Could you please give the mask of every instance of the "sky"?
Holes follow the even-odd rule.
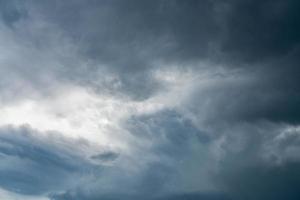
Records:
[[[101,0],[0,0],[0,199],[9,200],[213,200],[300,200],[300,189],[300,2],[295,0]]]

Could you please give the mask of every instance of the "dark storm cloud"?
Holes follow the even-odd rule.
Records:
[[[35,132],[28,127],[22,127],[18,128],[10,127],[1,127],[0,132],[0,159],[2,164],[0,166],[0,186],[5,189],[24,194],[41,194],[52,191],[60,190],[69,186],[68,180],[75,177],[80,178],[80,174],[86,173],[84,174],[92,173],[95,167],[87,161],[72,153],[64,150],[60,150],[49,142],[51,141],[39,140],[34,136]],[[63,138],[56,138],[62,142]]]
[[[128,1],[88,1],[84,2],[75,0],[66,2],[56,1],[29,1],[25,4],[29,14],[28,22],[41,15],[46,22],[53,24],[60,34],[66,36],[77,48],[82,60],[88,60],[90,64],[84,67],[78,65],[75,61],[77,57],[63,57],[56,77],[93,87],[100,92],[105,90],[104,87],[124,93],[137,99],[147,99],[163,86],[153,78],[151,72],[154,68],[169,67],[173,64],[182,65],[186,68],[197,66],[197,62],[204,60],[219,63],[227,67],[245,68],[254,61],[250,68],[262,67],[268,69],[262,73],[271,84],[275,79],[268,79],[276,74],[281,75],[281,66],[285,66],[284,74],[294,80],[294,84],[298,84],[297,67],[299,51],[297,49],[299,41],[299,18],[297,10],[300,4],[293,0],[285,1],[226,1],[222,2],[209,0],[201,1]],[[60,48],[51,45],[51,41],[58,39],[45,35],[32,35],[35,45],[48,44],[46,48]],[[117,74],[117,88],[112,88],[113,82],[99,83],[99,74],[108,73]],[[11,3],[13,8],[20,3]],[[215,70],[213,66],[209,66],[210,70]],[[288,84],[286,79],[282,84]],[[284,59],[288,54],[289,58]]]
[[[268,69],[250,70],[223,78],[218,78],[210,85],[204,87],[200,85],[199,88],[194,90],[192,96],[186,104],[186,107],[192,112],[198,115],[198,119],[202,118],[209,123],[228,122],[232,123],[247,122],[256,122],[260,120],[266,120],[276,122],[281,122],[293,124],[298,124],[300,119],[300,109],[299,104],[300,100],[298,82],[299,82],[298,75],[289,75],[289,72],[274,69],[271,74],[269,67],[271,66],[267,66]],[[202,116],[204,112],[206,116]]]
[[[132,116],[123,124],[133,137],[153,143],[148,147],[140,147],[141,153],[136,155],[138,162],[151,156],[158,157],[158,161],[149,161],[144,169],[130,177],[126,176],[126,171],[116,167],[107,171],[112,181],[106,184],[102,182],[88,182],[84,186],[94,185],[93,190],[78,188],[66,188],[60,180],[91,170],[92,165],[68,152],[63,152],[33,139],[27,129],[1,128],[0,145],[1,158],[0,181],[1,187],[21,193],[39,194],[51,191],[53,199],[63,200],[76,199],[171,199],[227,199],[227,196],[233,199],[282,199],[297,200],[300,196],[296,186],[300,184],[299,163],[299,130],[289,136],[288,130],[299,125],[300,119],[300,75],[299,64],[300,18],[299,14],[300,4],[297,0],[240,1],[236,0],[220,1],[209,0],[199,1],[136,1],[132,0],[94,1],[27,1],[24,5],[16,1],[10,2],[0,1],[2,21],[17,39],[21,34],[21,41],[26,40],[25,45],[18,39],[13,44],[21,44],[22,48],[12,55],[26,55],[12,61],[20,60],[20,64],[5,62],[6,69],[1,74],[15,74],[9,72],[11,67],[17,65],[18,76],[12,76],[15,81],[18,77],[30,81],[38,79],[47,79],[49,74],[54,74],[55,79],[49,79],[46,85],[61,79],[70,83],[80,84],[85,87],[90,87],[101,93],[105,88],[129,96],[136,100],[143,100],[151,97],[165,86],[153,77],[152,70],[163,69],[177,70],[173,66],[180,68],[188,68],[195,74],[217,71],[220,64],[225,72],[224,76],[212,77],[212,83],[204,86],[196,79],[191,86],[192,93],[175,109],[153,114]],[[217,191],[211,194],[175,192],[181,188],[181,184],[201,190],[204,182],[214,182],[213,189]],[[93,160],[108,162],[118,162],[122,156],[113,152],[105,152],[89,157]],[[69,49],[59,49],[64,44],[72,44],[75,50],[68,54]],[[210,65],[203,68],[197,66],[201,61],[209,61]],[[111,81],[97,82],[108,76],[117,77]],[[104,185],[112,189],[106,194],[101,190]],[[39,26],[33,26],[34,19],[41,19]],[[11,79],[7,77],[3,88],[10,85]],[[28,45],[36,51],[27,54]],[[45,173],[52,175],[40,178]],[[43,52],[46,56],[42,56],[36,52]],[[170,193],[172,184],[176,185]],[[7,48],[14,45],[7,43]],[[57,191],[64,191],[60,195]]]
[[[163,187],[176,179],[180,164],[176,162],[191,154],[191,140],[199,145],[212,145],[219,135],[229,138],[236,142],[222,144],[222,151],[225,155],[219,160],[221,168],[215,171],[215,177],[211,178],[216,183],[215,187],[234,199],[246,198],[251,199],[296,199],[300,196],[295,186],[299,183],[299,175],[296,171],[300,160],[286,161],[280,165],[266,162],[260,157],[268,151],[264,148],[279,134],[281,124],[299,125],[299,58],[299,3],[295,1],[281,1],[227,1],[221,3],[217,1],[134,1],[91,2],[83,5],[80,1],[74,4],[56,3],[55,15],[49,14],[50,19],[59,24],[78,43],[84,56],[96,63],[106,64],[110,71],[119,74],[123,85],[120,90],[136,97],[149,98],[160,86],[152,78],[149,72],[153,69],[176,64],[194,69],[194,73],[202,73],[196,66],[198,61],[207,60],[223,66],[228,71],[237,69],[240,73],[235,76],[222,77],[216,83],[203,88],[196,88],[184,106],[196,116],[195,124],[181,119],[176,113],[168,112],[152,116],[139,116],[128,121],[127,128],[135,135],[156,141],[150,152],[160,155],[161,163],[143,172],[138,181],[141,193],[147,194],[160,191],[156,187]],[[60,199],[95,199],[99,198],[120,199],[120,196],[79,193],[74,196],[67,193]],[[210,199],[196,194],[166,197],[162,199]],[[197,129],[202,125],[208,128],[208,133]],[[288,139],[286,146],[297,146]],[[206,67],[208,71],[218,70],[213,66]],[[238,154],[230,152],[236,148],[240,149]],[[277,150],[279,155],[284,154],[285,150]],[[268,123],[280,125],[270,128]],[[200,158],[194,155],[191,160]],[[209,147],[205,147],[205,151],[209,151]],[[75,26],[70,21],[76,21]],[[157,66],[160,61],[163,65]],[[171,162],[173,167],[168,168]]]
[[[300,193],[296,186],[300,184],[300,178],[299,169],[300,165],[298,161],[295,163],[287,163],[282,166],[253,165],[242,167],[244,168],[236,168],[236,166],[233,166],[234,170],[222,171],[223,185],[225,188],[234,199],[271,199],[275,200],[284,199],[294,200],[299,199]]]
[[[26,10],[24,6],[24,2],[23,2],[16,0],[9,1],[1,0],[0,3],[0,8],[1,18],[6,25],[10,27],[13,27],[14,23],[21,19],[22,18],[27,16],[27,14]]]
[[[298,199],[300,194],[298,189],[295,186],[299,184],[300,178],[298,169],[299,167],[299,158],[280,158],[282,157],[293,155],[292,151],[286,154],[287,149],[294,149],[295,152],[299,152],[299,145],[297,142],[299,133],[291,134],[278,142],[280,143],[270,145],[278,133],[277,133],[281,128],[276,125],[269,125],[263,124],[259,127],[254,128],[253,125],[243,128],[233,129],[229,131],[236,132],[229,137],[227,145],[223,147],[228,149],[225,151],[227,155],[222,159],[221,166],[222,166],[215,176],[216,184],[220,186],[221,189],[233,199],[280,199],[284,198],[292,200]],[[237,137],[243,138],[244,146],[238,150],[233,146]],[[291,138],[295,138],[295,142],[291,142]],[[265,154],[269,154],[267,160]],[[239,136],[235,135],[234,134],[239,134]]]
[[[94,155],[90,158],[97,160],[104,161],[113,161],[118,158],[119,154],[115,153],[116,152],[112,152],[106,151],[108,152],[104,152],[100,154]]]
[[[90,198],[86,198],[88,197],[78,195],[78,197],[73,197],[72,195],[68,194],[63,195],[59,196],[52,196],[53,200],[67,200],[71,199],[75,200],[80,199],[93,200],[98,200],[99,198],[105,200],[117,200],[121,199],[123,200],[136,199],[155,200],[183,200],[181,199],[188,200],[229,200],[231,199],[222,194],[198,193],[191,193],[189,194],[176,194],[162,197],[154,198],[150,198],[147,196],[129,196],[120,194],[120,195],[114,194],[116,195],[103,195],[98,197]]]
[[[231,97],[235,97],[236,107],[229,112],[235,112],[237,118],[244,120],[254,120],[265,119],[273,121],[298,124],[300,110],[299,103],[300,99],[299,92],[300,79],[299,74],[299,67],[300,17],[298,12],[300,5],[298,1],[279,1],[230,1],[230,8],[227,14],[226,24],[227,34],[224,34],[224,38],[222,46],[222,50],[226,56],[228,62],[240,68],[247,68],[256,77],[252,82],[239,87],[237,82],[229,93]],[[230,104],[226,99],[223,105]]]
[[[62,193],[57,193],[53,192],[49,197],[56,200],[65,199],[63,200],[74,199],[74,200],[81,199],[93,200],[96,199],[134,199],[138,198],[149,199],[155,199],[163,193],[164,184],[168,184],[167,183],[174,170],[169,166],[162,162],[157,163],[151,163],[144,169],[140,173],[129,176],[125,176],[127,172],[120,169],[115,169],[122,172],[118,173],[116,177],[112,177],[118,182],[113,183],[109,182],[87,182],[87,185],[82,185],[76,188],[72,188]],[[108,186],[102,184],[112,184],[107,187],[110,188],[114,188],[107,191],[102,191],[103,187]],[[110,173],[108,170],[104,173]]]
[[[223,50],[227,54],[233,54],[238,59],[248,61],[260,62],[266,59],[273,59],[279,56],[284,56],[296,48],[299,48],[300,36],[300,16],[298,11],[300,7],[299,1],[295,0],[290,0],[284,1],[280,0],[270,1],[272,0],[260,1],[253,0],[237,1],[229,1],[230,10],[227,17],[226,24],[226,28],[228,32],[227,37],[224,42]]]
[[[103,66],[118,77],[119,84],[116,90],[140,100],[148,98],[161,88],[161,84],[154,80],[150,72],[153,68],[168,67],[173,64],[180,64],[186,67],[197,66],[197,61],[208,60],[221,64],[228,68],[242,68],[259,69],[256,76],[260,77],[251,85],[243,88],[236,85],[232,92],[234,96],[241,96],[237,91],[250,90],[242,94],[242,99],[235,110],[240,110],[250,118],[268,118],[272,120],[297,122],[299,113],[298,99],[299,72],[298,68],[299,58],[299,15],[297,11],[300,5],[296,0],[282,1],[223,1],[158,1],[75,1],[63,2],[59,1],[43,2],[34,2],[31,6],[42,12],[48,21],[57,25],[68,36],[72,37],[72,42],[79,46],[79,52],[87,59],[91,59],[93,64],[84,69],[66,65],[65,67],[74,69],[64,75],[73,80],[79,79],[79,82],[103,90],[97,83],[97,71],[102,72]],[[244,100],[250,98],[259,99],[257,103],[252,103],[255,111],[245,111]],[[211,65],[208,70],[216,70]],[[109,83],[104,87],[110,87]]]
[[[207,54],[208,56],[214,48],[215,39],[219,31],[214,14],[214,5],[212,1],[149,1],[91,1],[86,2],[78,1],[60,2],[62,1],[36,2],[27,5],[33,7],[32,16],[34,16],[36,10],[41,13],[49,23],[53,23],[78,46],[80,54],[92,64],[86,68],[82,68],[74,66],[63,66],[73,69],[66,73],[64,78],[74,79],[85,85],[92,85],[100,90],[104,90],[94,80],[98,78],[93,76],[99,73],[103,73],[103,68],[112,73],[117,74],[120,84],[117,92],[125,93],[137,99],[143,99],[149,97],[158,90],[162,86],[151,76],[151,70],[161,66],[160,62],[181,63],[191,63],[200,59],[198,58],[206,59]]]
[[[56,1],[44,3],[36,3],[46,14],[49,20],[57,24],[81,46],[83,52],[89,57],[109,65],[112,70],[120,70],[124,73],[135,73],[153,66],[153,61],[184,62],[191,63],[191,60],[211,59],[217,61],[221,50],[230,59],[248,61],[254,60],[260,62],[267,58],[271,59],[286,55],[299,45],[299,15],[297,11],[300,5],[297,0],[256,1],[237,1],[233,0],[221,2],[208,0],[202,1],[162,1],[158,0],[152,1],[115,1],[92,1],[84,2],[78,1],[64,2]]]
[[[208,135],[194,127],[192,123],[187,119],[182,116],[174,110],[165,110],[167,111],[160,112],[153,115],[134,116],[127,121],[126,122],[125,126],[127,126],[131,133],[138,137],[145,138],[149,140],[157,140],[156,145],[153,150],[161,153],[170,155],[172,157],[178,158],[184,152],[188,150],[190,140],[195,140],[200,143],[207,143],[210,139]]]
[[[183,200],[181,199],[190,200],[231,200],[226,195],[213,193],[190,193],[188,194],[182,194],[172,195],[160,198],[157,200]]]
[[[158,0],[152,1],[138,1],[134,0],[126,1],[120,1],[89,1],[84,3],[80,1],[64,2],[57,1],[40,5],[48,15],[49,19],[60,25],[71,35],[83,44],[83,49],[88,55],[106,63],[112,63],[114,68],[118,68],[126,73],[131,72],[135,72],[148,67],[152,59],[164,59],[170,57],[174,58],[179,57],[181,60],[184,56],[189,59],[193,57],[197,59],[202,58],[207,54],[209,44],[216,35],[218,29],[214,14],[214,6],[213,2],[208,0],[202,1],[162,1]],[[52,8],[50,12],[49,6]]]
[[[217,199],[228,199],[221,195],[212,193],[207,194],[203,193],[196,194],[176,194],[180,192],[176,189],[181,183],[180,179],[182,175],[181,168],[189,164],[184,163],[192,153],[202,157],[204,163],[205,157],[207,152],[199,152],[191,147],[191,144],[203,144],[204,147],[209,141],[209,137],[203,133],[199,132],[188,120],[183,118],[180,114],[172,110],[162,111],[164,112],[148,115],[136,116],[126,122],[128,128],[136,137],[144,139],[148,141],[153,141],[153,145],[148,148],[140,149],[141,152],[136,155],[136,158],[141,161],[145,160],[150,157],[159,157],[159,160],[150,160],[144,168],[140,172],[130,176],[126,176],[122,172],[113,178],[118,181],[109,186],[114,188],[112,191],[100,192],[103,183],[95,182],[89,184],[94,184],[94,190],[82,188],[68,191],[62,194],[53,194],[51,197],[56,200],[65,199],[85,199],[89,200],[98,199],[148,199],[150,200],[179,199],[183,197],[187,199],[200,199],[206,200]],[[198,173],[201,173],[201,167],[197,167]],[[107,156],[104,152],[103,156]],[[119,171],[121,169],[115,169]],[[202,177],[205,183],[204,177]]]

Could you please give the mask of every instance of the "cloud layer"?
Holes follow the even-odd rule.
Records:
[[[171,200],[184,199],[193,200],[280,199],[297,200],[300,196],[297,186],[300,182],[299,166],[300,162],[300,84],[299,57],[300,29],[299,2],[295,0],[247,0],[243,1],[231,0],[224,1],[206,0],[201,1],[125,0],[82,1],[78,0],[58,1],[15,0],[11,1],[0,0],[0,108],[0,197],[7,199],[90,200],[98,199],[117,200],[122,199]]]

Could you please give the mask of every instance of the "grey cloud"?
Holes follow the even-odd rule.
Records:
[[[230,200],[230,198],[223,194],[211,193],[188,193],[184,194],[177,194],[164,197],[158,199],[161,200],[177,200],[181,199],[192,200]]]
[[[165,153],[170,155],[174,155],[178,156],[181,152],[185,152],[189,146],[190,140],[195,140],[200,143],[206,143],[210,141],[210,136],[203,131],[199,130],[193,125],[191,121],[173,110],[166,110],[152,115],[148,115],[134,116],[126,121],[125,126],[129,129],[131,133],[138,137],[145,138],[149,140],[155,140],[157,146],[154,146],[155,150],[161,153]]]
[[[33,46],[45,46],[55,52],[61,47],[57,44],[53,46],[53,41],[62,40],[73,44],[75,49],[73,55],[53,57],[48,58],[60,61],[52,64],[60,67],[43,70],[41,74],[49,74],[54,73],[55,78],[53,82],[63,79],[94,88],[99,92],[103,92],[109,88],[110,92],[124,93],[136,99],[141,100],[149,97],[159,91],[162,85],[152,77],[151,70],[157,68],[173,65],[182,65],[186,68],[197,66],[199,61],[208,60],[214,63],[220,63],[228,68],[233,66],[239,68],[248,67],[250,62],[252,68],[268,68],[258,76],[265,76],[271,85],[274,81],[273,76],[280,75],[282,71],[280,66],[285,65],[285,74],[294,80],[294,84],[298,84],[297,67],[299,50],[297,50],[299,26],[297,11],[298,3],[294,1],[247,1],[243,2],[233,1],[220,2],[214,1],[189,1],[185,2],[177,1],[125,1],[90,1],[86,2],[76,1],[63,2],[59,1],[28,1],[25,5],[30,17],[25,20],[30,28],[34,29],[31,21],[41,15],[43,19],[42,23],[48,23],[52,25],[54,30],[41,35],[28,35]],[[104,78],[106,73],[116,76],[118,87],[112,87],[113,82],[98,81]],[[289,84],[287,80],[282,80],[286,88]],[[44,65],[47,60],[42,60],[40,65]],[[257,58],[255,64],[251,64],[253,59]],[[214,67],[210,65],[209,70],[214,71]],[[27,79],[37,79],[36,75]],[[82,63],[77,60],[79,56]],[[24,31],[20,28],[17,32]],[[287,59],[279,60],[287,56]],[[85,67],[83,63],[89,63]],[[49,64],[43,68],[49,68]],[[196,69],[196,73],[202,73]],[[34,32],[43,31],[38,29]],[[66,52],[70,49],[61,50]]]
[[[228,12],[228,18],[226,23],[226,27],[228,31],[227,37],[224,43],[224,53],[231,53],[238,59],[248,61],[260,62],[266,59],[273,59],[279,56],[283,56],[294,49],[299,47],[299,37],[300,25],[298,9],[300,5],[298,1],[293,0],[283,1],[279,0],[273,1],[250,1],[229,1],[230,8],[230,12]]]
[[[299,163],[287,163],[282,166],[273,166],[271,167],[258,165],[237,169],[233,172],[229,172],[227,171],[223,173],[224,178],[227,191],[236,199],[244,198],[247,199],[283,199],[295,200],[300,198],[300,194],[296,186],[300,183],[299,174]]]
[[[212,78],[210,83],[202,86],[201,83],[195,83],[195,88],[193,89],[189,99],[184,103],[184,109],[193,114],[198,124],[204,123],[214,126],[219,123],[257,122],[261,120],[265,120],[282,123],[299,124],[299,92],[297,75],[290,77],[287,72],[273,70],[274,74],[269,74],[269,65],[267,69],[251,70],[243,70],[239,72],[231,74],[230,73]]]
[[[195,57],[204,55],[208,45],[209,39],[216,35],[218,29],[215,24],[214,13],[214,5],[212,1],[189,1],[185,2],[177,1],[170,2],[162,1],[104,1],[100,2],[96,1],[90,1],[86,3],[75,1],[68,3],[56,1],[56,3],[40,4],[45,10],[50,20],[60,24],[69,34],[71,31],[75,38],[80,38],[86,48],[88,54],[93,55],[102,62],[115,63],[120,70],[135,72],[146,67],[150,59],[161,57],[165,58],[168,54],[173,57],[184,55],[190,58],[193,53]],[[49,6],[52,7],[54,12],[47,12]],[[168,39],[171,44],[168,48]],[[72,21],[78,22],[73,25]],[[130,50],[130,52],[124,51],[125,50]]]
[[[92,159],[98,160],[106,162],[107,161],[113,161],[119,157],[119,154],[114,152],[106,151],[108,152],[103,152],[103,153],[91,156]]]
[[[83,51],[87,56],[109,65],[112,70],[120,70],[124,73],[135,73],[153,67],[153,61],[162,61],[182,63],[189,63],[193,60],[198,61],[207,57],[213,61],[218,61],[223,53],[231,60],[251,60],[255,57],[259,63],[266,57],[273,58],[279,56],[284,56],[298,46],[299,18],[297,10],[299,6],[296,0],[283,1],[279,0],[275,1],[227,1],[223,2],[211,1],[175,1],[169,2],[156,0],[151,2],[143,1],[89,1],[85,3],[79,1],[65,2],[58,1],[43,3],[36,3],[40,9],[45,12],[48,20],[57,24],[81,46]]]
[[[299,158],[291,157],[291,152],[287,153],[285,145],[278,147],[276,143],[283,144],[292,134],[285,138],[278,141],[279,136],[290,126],[276,124],[272,123],[261,122],[259,123],[241,123],[237,125],[231,125],[230,129],[229,127],[223,129],[226,135],[226,140],[221,146],[222,157],[219,161],[219,166],[214,175],[214,182],[217,187],[232,199],[280,199],[285,198],[293,200],[299,198],[299,192],[295,187],[299,181],[299,175],[296,169],[299,167]],[[293,147],[292,142],[286,146]]]
[[[168,2],[164,1],[130,1],[126,2],[120,1],[89,1],[84,3],[80,1],[63,2],[59,1],[48,1],[43,3],[36,1],[31,1],[26,4],[32,20],[43,14],[46,23],[54,24],[56,29],[78,48],[77,52],[83,60],[92,63],[84,68],[72,62],[62,63],[61,71],[67,71],[61,76],[65,79],[96,88],[100,91],[104,91],[100,83],[94,80],[99,80],[99,74],[109,72],[117,75],[120,84],[117,92],[126,94],[136,99],[143,99],[148,98],[153,94],[158,91],[161,86],[151,75],[151,70],[158,67],[156,63],[165,62],[179,62],[204,58],[210,53],[212,39],[219,33],[214,17],[214,6],[212,1],[204,1],[200,2],[194,1],[183,2],[179,1]],[[55,40],[55,38],[42,36],[33,36],[33,41],[40,40],[47,42]],[[49,47],[56,50],[59,46]],[[73,59],[77,60],[76,54]],[[29,26],[31,21],[29,18]]]
[[[183,183],[185,172],[181,172],[190,164],[184,162],[193,162],[194,157],[202,156],[202,162],[210,162],[209,158],[205,158],[209,152],[199,152],[191,147],[191,145],[203,145],[202,148],[208,150],[208,142],[211,140],[209,136],[197,130],[188,120],[183,118],[179,113],[170,110],[150,115],[136,116],[126,122],[128,130],[138,138],[147,140],[153,143],[150,147],[140,147],[134,155],[134,165],[140,165],[145,162],[145,165],[137,172],[127,175],[122,169],[122,156],[116,160],[117,163],[109,169],[103,171],[103,175],[98,181],[87,183],[84,188],[78,188],[72,189],[62,194],[53,194],[51,198],[56,199],[131,199],[141,198],[146,199],[178,199],[182,195],[175,195],[184,189],[180,188]],[[218,194],[213,194],[209,195],[203,194],[182,194],[186,198],[218,199]],[[205,169],[201,166],[197,167],[199,174],[205,173]],[[113,180],[104,182],[100,180],[104,180],[109,177]],[[160,160],[152,160],[151,157],[158,157]],[[208,180],[203,176],[202,184]],[[102,191],[108,185],[110,189]],[[106,153],[98,155],[102,158]],[[108,152],[110,160],[111,155],[115,155]],[[202,177],[197,175],[195,179]],[[97,155],[92,157],[98,157]]]
[[[61,193],[56,193],[54,192],[48,196],[54,199],[100,199],[129,199],[136,198],[155,199],[163,193],[164,184],[166,184],[170,178],[172,168],[168,167],[163,163],[153,163],[146,166],[141,172],[129,175],[127,175],[128,171],[124,171],[116,166],[111,169],[106,170],[103,174],[100,179],[91,182],[87,182],[86,185],[81,185],[80,187],[72,188]],[[105,182],[101,181],[101,179],[106,180]],[[108,190],[102,189],[108,187]],[[110,173],[113,171],[118,173]],[[109,175],[111,177],[105,177]],[[112,178],[112,182],[109,180]]]
[[[253,123],[239,123],[213,127],[214,132],[219,131],[222,135],[204,142],[200,140],[196,141],[192,135],[184,136],[181,142],[168,137],[164,142],[159,139],[160,134],[175,134],[186,134],[181,129],[182,123],[178,122],[169,126],[165,126],[159,125],[165,130],[158,131],[154,128],[151,132],[153,140],[157,139],[151,149],[145,152],[160,155],[159,163],[149,163],[145,169],[140,173],[134,176],[135,182],[133,183],[125,178],[122,183],[127,183],[125,192],[118,194],[95,192],[80,189],[62,194],[52,195],[53,199],[136,199],[140,198],[149,199],[207,199],[238,199],[242,198],[253,199],[280,199],[284,197],[291,199],[296,199],[300,196],[296,186],[299,181],[299,176],[297,170],[300,159],[291,157],[286,148],[298,146],[297,139],[290,139],[297,137],[297,133],[292,133],[278,141],[278,136],[282,134],[290,125],[287,125],[261,121]],[[183,192],[181,195],[180,191],[187,182],[192,182],[200,192],[203,186],[198,179],[201,179],[206,184],[212,180],[214,192],[209,193],[201,192],[195,193]],[[158,123],[164,123],[164,118],[171,118],[166,122],[173,121],[174,114],[166,113],[150,116],[151,122],[146,123],[142,117],[144,130]],[[139,191],[136,193],[130,193],[132,187]],[[181,177],[188,177],[190,172],[193,175],[187,180]],[[192,147],[203,146],[202,151],[201,148],[192,149]],[[147,155],[142,152],[141,159]],[[136,134],[142,133],[140,128]],[[282,162],[277,162],[279,157]],[[164,148],[171,150],[166,152]],[[216,142],[218,139],[222,143]],[[179,118],[177,114],[175,118]],[[225,136],[225,140],[221,139]]]
[[[299,2],[295,0],[249,1],[230,0],[221,2],[212,0],[202,1],[117,1],[32,1],[24,3],[0,1],[2,22],[1,35],[7,49],[3,52],[13,52],[13,56],[1,63],[1,96],[5,96],[6,102],[11,102],[20,93],[31,96],[32,87],[47,94],[47,87],[59,87],[60,83],[76,84],[93,89],[98,93],[109,92],[119,98],[123,95],[142,101],[166,89],[164,84],[153,77],[152,70],[161,69],[189,68],[193,74],[213,73],[219,70],[216,66],[222,66],[225,72],[223,76],[210,77],[211,83],[204,85],[197,78],[190,86],[189,96],[175,108],[152,114],[131,116],[121,125],[138,141],[146,141],[149,146],[138,146],[139,151],[132,160],[143,166],[140,171],[127,175],[123,155],[108,151],[88,158],[105,162],[113,161],[115,165],[106,169],[102,176],[95,174],[95,180],[85,182],[82,188],[75,187],[67,188],[56,181],[83,174],[95,173],[91,163],[68,152],[57,150],[46,141],[40,142],[32,137],[29,129],[2,128],[0,139],[1,164],[0,183],[2,187],[22,193],[36,194],[52,192],[52,199],[225,199],[299,199],[299,193],[296,187],[299,183],[299,156],[299,139],[297,131],[277,141],[283,130],[299,126],[300,113],[299,76]],[[190,193],[191,189],[200,190],[210,184],[217,191],[212,194]],[[209,61],[209,66],[199,67],[199,63]],[[52,176],[40,178],[46,173]],[[159,161],[148,160],[154,157]]]
[[[73,183],[69,181],[79,179],[83,175],[91,173],[97,168],[79,156],[68,151],[60,150],[49,142],[35,138],[34,134],[35,131],[27,127],[13,128],[15,127],[1,127],[0,144],[0,157],[1,161],[0,170],[0,185],[4,188],[16,192],[26,194],[43,194],[52,191],[59,190],[70,187]]]
[[[24,2],[16,0],[9,1],[1,0],[0,3],[0,11],[3,22],[8,26],[12,28],[14,24],[22,18],[26,17],[27,15],[26,8],[25,10]]]
[[[84,196],[75,197],[75,198],[71,195],[70,194],[66,194],[59,196],[53,196],[53,200],[66,200],[73,199],[75,200],[80,199],[95,200],[100,198],[104,200],[112,200],[125,199],[123,200],[132,199],[142,199],[140,198],[147,200],[179,200],[183,199],[190,200],[231,200],[227,196],[222,194],[204,193],[185,193],[183,194],[177,194],[165,196],[164,197],[150,198],[146,196],[130,196],[119,194],[121,195],[104,195],[99,197],[91,198],[87,198]]]

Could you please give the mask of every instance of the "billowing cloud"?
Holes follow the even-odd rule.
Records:
[[[299,166],[300,138],[300,90],[299,51],[300,33],[299,3],[295,0],[240,1],[234,0],[223,1],[207,0],[168,1],[114,0],[110,1],[80,0],[57,1],[16,0],[10,1],[0,0],[0,107],[0,198],[7,199],[91,200],[98,199],[118,200],[123,199],[169,200],[184,199],[222,200],[299,199],[300,194],[296,187],[300,182]]]

